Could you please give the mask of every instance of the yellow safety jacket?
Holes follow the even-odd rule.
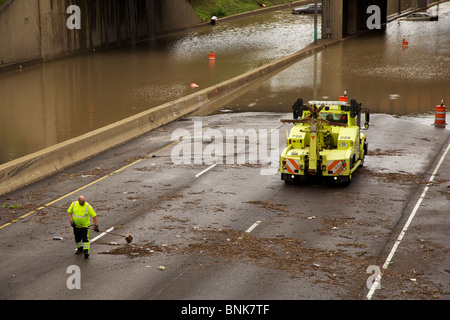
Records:
[[[97,215],[96,214],[92,207],[86,202],[82,207],[77,200],[71,204],[71,205],[68,210],[68,213],[72,214],[73,220],[77,227],[83,227],[81,228],[89,227],[90,225],[90,217],[94,217]]]

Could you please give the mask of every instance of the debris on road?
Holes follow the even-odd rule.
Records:
[[[131,258],[150,256],[155,254],[155,252],[160,253],[170,253],[179,249],[173,246],[170,246],[166,244],[160,245],[161,246],[146,244],[148,245],[131,245],[121,246],[107,252],[101,252],[101,254],[121,255],[125,255]]]
[[[414,185],[427,184],[427,180],[424,174],[401,173],[385,172],[379,172],[370,170],[366,167],[362,167],[360,172],[364,175],[369,176],[387,183],[396,183],[404,185]]]
[[[287,210],[285,205],[281,204],[274,203],[267,201],[250,201],[246,203],[248,203],[261,206],[263,208],[269,210],[273,212],[277,211],[281,211],[286,212]]]

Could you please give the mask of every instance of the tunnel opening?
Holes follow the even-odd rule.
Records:
[[[343,0],[342,34],[344,37],[363,32],[369,30],[368,21],[373,21],[373,15],[378,14],[374,11],[368,10],[369,7],[374,5],[378,7],[380,16],[379,17],[380,26],[387,22],[387,0]]]

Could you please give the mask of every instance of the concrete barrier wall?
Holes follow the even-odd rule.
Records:
[[[200,18],[190,4],[188,0],[166,0],[160,2],[156,0],[155,7],[155,15],[156,21],[154,22],[155,26],[155,34],[160,35],[173,32],[173,31],[192,27],[202,23]]]
[[[42,179],[109,149],[124,143],[165,124],[172,122],[212,103],[217,103],[231,94],[235,94],[239,91],[244,93],[249,85],[279,71],[295,62],[339,41],[328,41],[318,45],[312,45],[292,55],[246,73],[211,87],[199,91],[190,95],[148,110],[81,136],[64,142],[7,163],[0,166],[0,195],[8,193]]]
[[[2,4],[0,13],[0,65],[15,62],[38,59],[41,57],[39,19],[38,3],[35,1],[16,1],[8,0]]]

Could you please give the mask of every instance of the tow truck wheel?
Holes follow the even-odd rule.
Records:
[[[348,176],[347,176],[340,178],[343,180],[341,180],[343,185],[346,186],[350,185],[352,177],[351,174]]]
[[[290,179],[289,175],[285,174],[282,174],[281,179],[284,180],[285,184],[291,184],[293,182],[292,179]]]

